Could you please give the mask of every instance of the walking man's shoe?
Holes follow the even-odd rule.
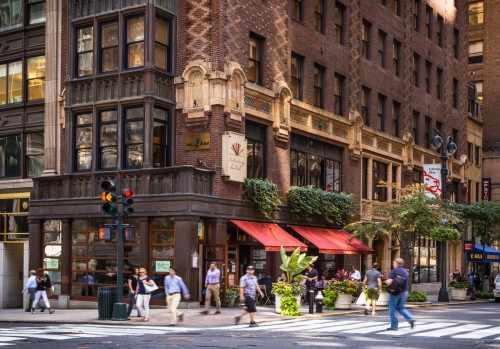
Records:
[[[210,313],[206,310],[204,310],[199,313],[202,315],[207,315]]]
[[[184,314],[181,314],[177,316],[178,322],[183,322],[184,320]]]
[[[31,313],[34,314],[35,312],[35,308],[31,308]]]
[[[364,315],[369,315],[369,313],[368,309],[365,309],[364,311]]]
[[[50,308],[49,310],[49,314],[52,314],[56,311],[54,309]]]
[[[241,320],[241,316],[236,316],[234,319],[235,325],[238,325],[239,324]]]
[[[250,321],[249,327],[258,327],[258,324],[256,322],[252,321],[251,323]]]
[[[388,327],[390,328],[386,328],[386,331],[398,331],[398,328]]]
[[[214,315],[217,315],[221,314],[221,311],[217,310]]]
[[[409,322],[411,329],[414,329],[415,327],[415,320],[410,320]]]

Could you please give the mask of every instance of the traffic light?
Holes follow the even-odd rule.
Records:
[[[134,196],[134,192],[129,188],[125,188],[122,192],[122,194],[123,214],[126,216],[133,213],[134,212],[134,208],[132,206],[134,202],[133,198]]]
[[[117,200],[116,191],[116,187],[113,181],[109,180],[102,182],[101,187],[103,191],[101,194],[101,199],[103,203],[102,208],[105,213],[114,217],[118,214],[118,210],[116,202]]]

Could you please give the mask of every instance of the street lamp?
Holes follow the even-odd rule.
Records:
[[[444,203],[448,198],[447,196],[448,192],[447,184],[448,170],[448,160],[457,150],[457,146],[452,137],[448,136],[445,142],[439,131],[435,130],[435,136],[433,137],[432,144],[433,148],[440,153],[441,163],[441,197]],[[443,240],[440,244],[440,271],[441,287],[439,291],[438,300],[440,302],[449,302],[449,297],[447,287],[447,274],[446,270],[447,260],[447,242]]]

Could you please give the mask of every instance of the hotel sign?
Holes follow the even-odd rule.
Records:
[[[238,182],[243,182],[247,175],[247,142],[244,134],[228,131],[223,134],[222,139],[222,171],[227,180]]]

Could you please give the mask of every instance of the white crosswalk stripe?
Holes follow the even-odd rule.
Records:
[[[480,339],[500,334],[500,327],[492,327],[488,328],[471,332],[458,335],[452,336],[452,338],[463,339]]]

